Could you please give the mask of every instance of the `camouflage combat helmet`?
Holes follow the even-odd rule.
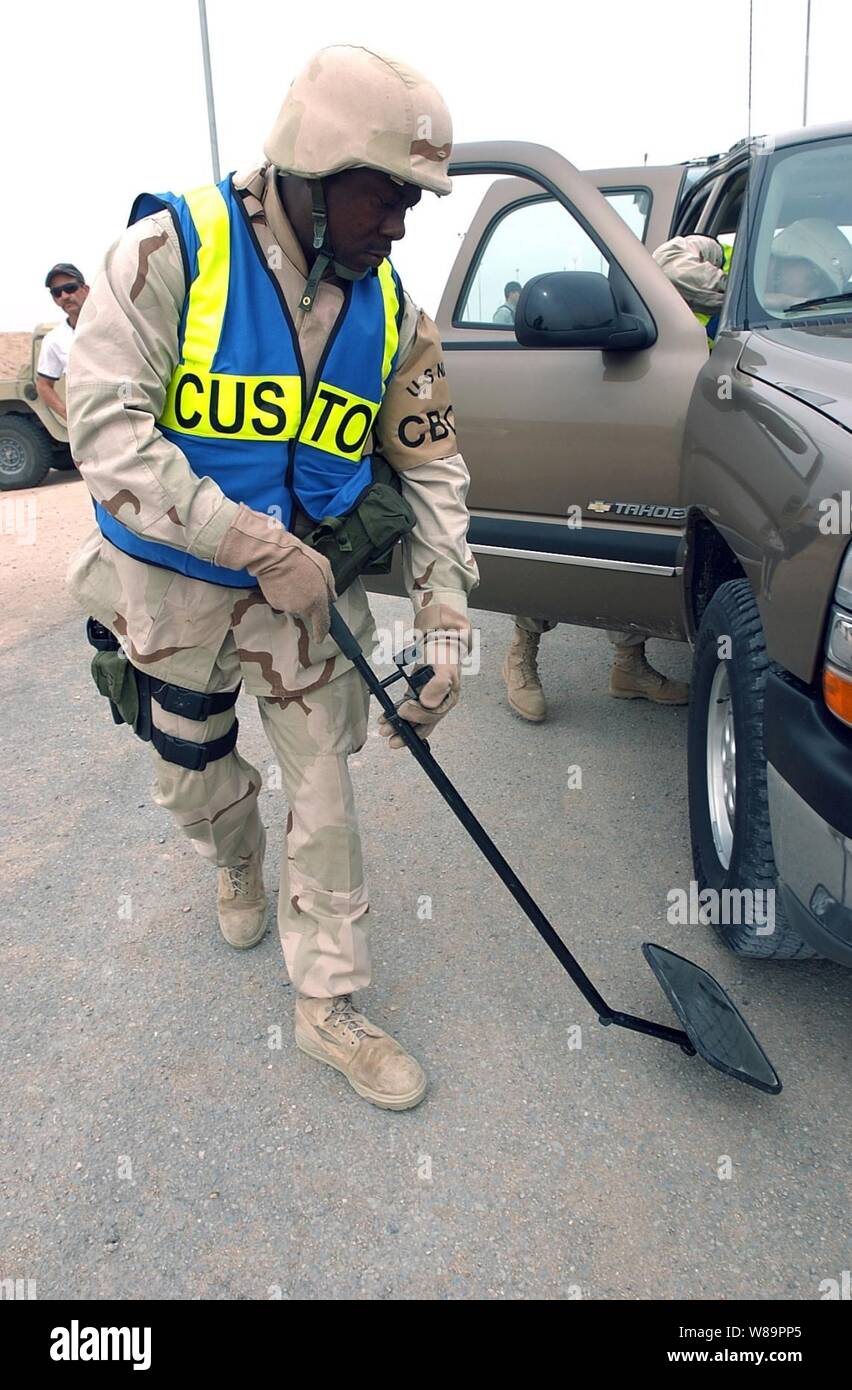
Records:
[[[356,272],[336,262],[329,239],[322,179],[343,170],[365,167],[384,172],[399,184],[410,184],[443,196],[453,188],[446,171],[452,147],[452,126],[449,110],[435,87],[423,75],[401,62],[360,46],[334,45],[318,51],[291,84],[274,125],[264,145],[264,154],[279,172],[295,175],[309,181],[313,201],[314,247],[318,252],[301,304],[310,309],[318,280],[331,261],[336,274],[352,280],[370,272]]]
[[[346,169],[365,166],[385,172],[399,182],[409,183],[441,195],[452,191],[446,169],[453,141],[450,113],[436,88],[424,76],[402,63],[362,47],[339,45],[320,50],[292,82],[264,149],[266,156],[279,170],[315,180]]]
[[[852,245],[834,223],[822,218],[806,218],[792,222],[775,236],[771,244],[771,254],[776,257],[807,260],[817,267],[834,286],[837,294],[843,291],[852,273]]]

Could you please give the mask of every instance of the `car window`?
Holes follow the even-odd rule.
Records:
[[[852,314],[852,140],[844,138],[814,142],[776,151],[771,154],[756,219],[748,290],[752,317],[790,321],[794,314],[815,315]]]
[[[686,211],[680,216],[676,226],[676,234],[682,236],[692,235],[703,214],[709,200],[709,190],[704,196],[691,203]]]
[[[681,191],[681,201],[685,200],[686,196],[707,173],[711,166],[711,160],[691,164],[686,167],[684,174]]]
[[[636,188],[632,189],[600,189],[607,201],[634,233],[640,241],[644,241],[651,208],[651,194],[648,188]]]
[[[718,188],[718,179],[714,178],[708,180],[701,189],[697,189],[689,195],[682,195],[677,215],[674,234],[680,236],[686,236],[694,233]]]
[[[515,304],[525,283],[540,274],[558,271],[590,271],[609,276],[609,260],[572,214],[553,197],[526,201],[510,208],[486,231],[474,262],[474,273],[467,283],[455,321],[458,326],[471,327],[509,328],[513,325]],[[641,240],[644,235],[651,204],[651,195],[648,189],[618,189],[605,192],[608,201]]]
[[[705,229],[706,234],[724,241],[736,234],[744,204],[748,174],[748,169],[742,168],[727,178],[717,197]]]

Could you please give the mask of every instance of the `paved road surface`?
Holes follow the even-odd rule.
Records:
[[[505,707],[499,673],[509,619],[482,614],[482,673],[467,680],[462,704],[433,740],[436,754],[604,992],[621,1008],[670,1020],[667,1006],[639,952],[642,939],[658,939],[712,969],[746,1013],[786,1082],[778,1100],[746,1089],[653,1040],[602,1028],[413,762],[372,736],[354,766],[372,895],[375,978],[364,1005],[423,1059],[432,1081],[426,1102],[403,1116],[375,1110],[291,1045],[292,993],[285,980],[275,926],[254,952],[232,953],[216,930],[211,875],[151,801],[148,750],[114,727],[91,683],[80,620],[62,585],[67,558],[90,521],[81,480],[54,474],[39,491],[0,497],[4,889],[0,1277],[36,1278],[39,1298],[820,1298],[820,1283],[850,1268],[849,973],[826,962],[794,967],[736,960],[705,929],[666,922],[667,892],[690,881],[685,792],[685,712],[607,699],[608,646],[604,634],[562,627],[542,643],[551,720],[528,728]],[[261,799],[272,834],[266,878],[275,884],[286,803],[273,787]],[[273,764],[252,702],[240,711],[246,753],[267,775]],[[653,642],[649,651],[672,675],[688,674],[688,650]],[[407,613],[401,600],[376,600],[382,621]]]

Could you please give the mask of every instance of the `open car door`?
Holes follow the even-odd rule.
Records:
[[[656,201],[655,236],[668,229],[680,179],[678,170],[644,171],[646,183],[632,182],[619,170],[606,197],[570,163],[550,148],[526,143],[488,142],[457,146],[451,166],[455,193],[440,203],[466,202],[465,179],[487,186],[462,237],[436,311],[455,408],[459,445],[472,475],[470,541],[479,562],[482,583],[472,596],[473,606],[550,617],[579,624],[642,628],[670,638],[683,636],[677,579],[684,515],[678,504],[681,442],[691,388],[707,355],[705,334],[640,241]],[[521,345],[513,325],[494,321],[509,281],[521,284],[551,272],[601,276],[648,321],[648,345],[639,350]],[[660,174],[656,189],[646,182]]]

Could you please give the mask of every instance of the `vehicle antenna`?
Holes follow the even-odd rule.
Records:
[[[220,177],[218,146],[208,32],[205,0],[198,0],[201,40],[205,79],[205,83],[214,183],[219,183]]]
[[[752,85],[753,63],[753,0],[749,0],[748,61],[747,127],[747,141],[748,159],[746,180],[744,218],[746,264],[748,264],[748,256],[751,218],[751,201],[750,197],[753,169],[754,153],[752,145]],[[744,328],[749,329],[747,299],[744,320]]]
[[[751,146],[752,134],[752,45],[755,34],[755,0],[749,0],[749,86],[748,109],[748,119],[746,133],[746,138]],[[203,4],[205,0],[199,0]]]
[[[808,91],[809,68],[809,45],[811,13],[811,0],[807,0],[806,17],[804,72],[803,108],[802,125],[807,125]]]

